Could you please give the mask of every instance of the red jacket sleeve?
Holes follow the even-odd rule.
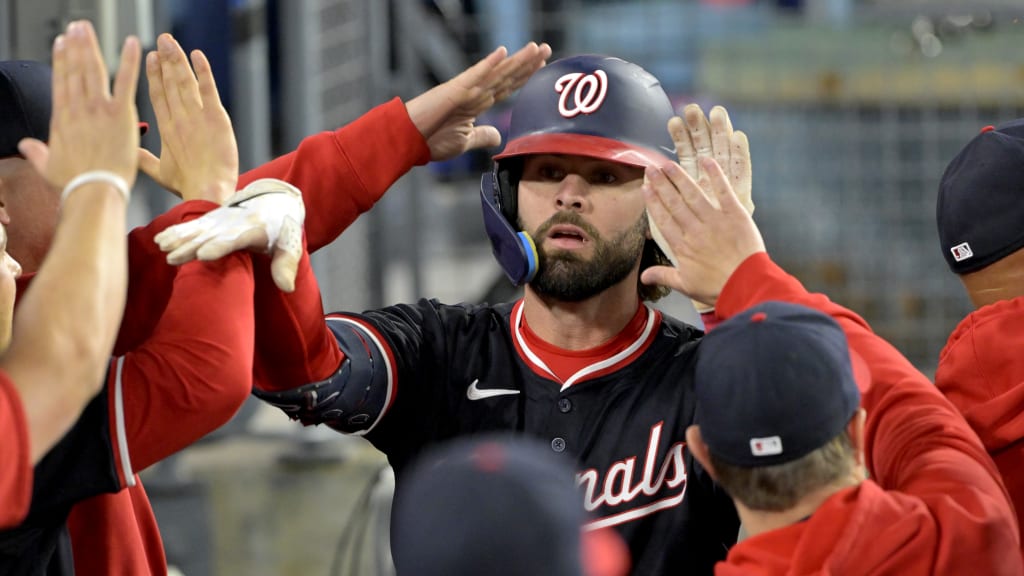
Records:
[[[798,280],[782,270],[763,252],[747,259],[728,281],[716,305],[719,314],[727,318],[766,300],[782,300],[805,305],[829,314],[840,324],[847,336],[851,348],[864,359],[871,372],[872,384],[861,400],[867,412],[866,435],[867,462],[873,478],[885,489],[901,491],[925,500],[938,522],[976,523],[978,539],[990,539],[994,544],[1014,542],[1007,550],[1015,549],[1019,536],[1009,499],[995,467],[978,438],[958,412],[921,373],[892,346],[873,333],[867,323],[856,314],[832,302],[825,295],[808,293]]]
[[[298,270],[294,291],[289,294],[277,289],[270,274],[269,260],[263,256],[255,256],[254,274],[256,286],[255,307],[256,355],[254,369],[254,387],[268,391],[285,390],[326,379],[336,370],[344,358],[333,335],[326,325],[319,288],[310,264],[308,252],[304,252]]]
[[[353,122],[333,132],[325,132],[304,138],[296,150],[243,174],[238,182],[240,188],[259,178],[276,178],[290,183],[301,190],[306,207],[305,227],[309,251],[314,252],[333,241],[361,214],[369,210],[398,179],[414,166],[427,163],[431,157],[426,142],[409,117],[404,104],[396,98],[371,110]]]
[[[28,511],[31,500],[33,480],[33,467],[31,463],[29,429],[18,392],[6,374],[0,372],[0,443],[2,443],[2,455],[0,455],[0,472],[0,529],[16,526],[23,520]]]
[[[247,253],[236,253],[215,262],[193,262],[180,267],[174,277],[172,291],[165,310],[145,342],[112,363],[110,374],[111,430],[115,437],[115,460],[122,482],[128,482],[133,472],[141,470],[185,447],[224,424],[237,412],[250,393],[253,352],[253,294],[252,261]],[[202,203],[200,207],[213,208],[214,204]]]

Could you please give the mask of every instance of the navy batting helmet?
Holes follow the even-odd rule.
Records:
[[[563,154],[592,157],[633,166],[662,165],[675,159],[675,148],[667,129],[668,120],[674,115],[673,106],[656,78],[639,66],[618,58],[601,55],[579,55],[558,60],[538,70],[520,91],[512,108],[510,128],[505,149],[494,157],[494,171],[484,175],[481,185],[485,222],[497,258],[515,285],[528,282],[536,272],[536,255],[532,240],[523,232],[517,232],[517,187],[522,169],[522,156],[537,154]]]

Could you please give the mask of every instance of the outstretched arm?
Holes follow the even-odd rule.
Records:
[[[135,149],[138,145],[137,113],[134,102],[140,48],[136,38],[126,40],[114,89],[110,94],[107,73],[90,23],[74,22],[54,44],[53,103],[49,143],[22,141],[21,151],[50,184],[64,189],[60,219],[50,252],[15,314],[11,347],[0,359],[0,368],[8,375],[21,397],[30,434],[31,462],[35,462],[65,433],[87,401],[98,392],[124,306],[126,287],[126,260],[124,248],[125,212],[136,169]]]

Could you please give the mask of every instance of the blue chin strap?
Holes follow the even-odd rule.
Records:
[[[482,176],[480,191],[485,229],[492,245],[492,253],[514,286],[520,286],[531,281],[538,272],[538,254],[533,240],[528,233],[516,231],[504,216],[496,202],[496,183],[492,173],[486,173]]]

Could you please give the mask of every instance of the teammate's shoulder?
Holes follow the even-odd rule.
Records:
[[[661,318],[660,331],[666,336],[681,339],[685,341],[695,340],[699,340],[704,334],[703,330],[682,320],[665,313],[661,311]]]

